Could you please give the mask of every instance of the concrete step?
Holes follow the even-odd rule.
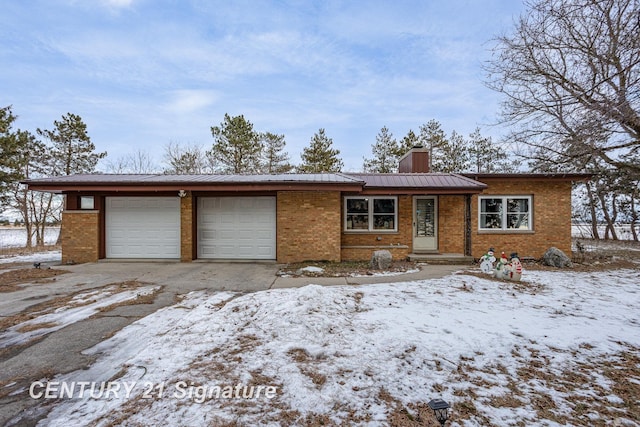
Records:
[[[474,258],[471,256],[466,256],[462,254],[431,253],[412,253],[407,256],[410,261],[421,262],[432,264],[467,265],[474,263]]]

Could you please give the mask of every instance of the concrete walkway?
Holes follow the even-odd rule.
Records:
[[[467,269],[473,266],[457,265],[422,265],[420,271],[416,272],[390,275],[351,277],[277,277],[271,287],[272,289],[301,287],[306,285],[313,284],[330,286],[347,285],[359,285],[381,283],[389,283],[406,282],[440,278],[446,276],[455,272]]]

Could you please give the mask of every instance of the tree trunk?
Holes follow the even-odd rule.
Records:
[[[598,228],[598,223],[596,207],[596,201],[590,183],[586,184],[587,193],[589,200],[589,209],[591,218],[592,238],[599,240],[600,238]]]
[[[615,231],[614,227],[614,223],[607,207],[605,196],[606,194],[603,192],[598,192],[598,196],[600,200],[604,217],[606,222],[605,235],[605,240],[609,239],[609,235],[610,231],[613,240],[618,240]],[[614,197],[614,204],[615,206],[615,194]]]
[[[630,230],[632,234],[634,241],[638,242],[638,233],[636,229],[637,224],[638,220],[638,212],[636,208],[636,191],[631,193],[630,198],[631,213]]]

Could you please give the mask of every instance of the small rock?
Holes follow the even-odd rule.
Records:
[[[373,252],[371,259],[370,265],[372,269],[386,270],[391,266],[392,262],[392,256],[389,250],[379,250]]]
[[[316,274],[320,274],[324,273],[324,269],[323,269],[319,267],[312,266],[308,266],[297,270],[296,274],[298,275],[302,275],[306,273]]]
[[[569,257],[562,251],[555,247],[550,247],[545,253],[542,258],[542,264],[559,268],[563,268],[572,267],[572,263]]]

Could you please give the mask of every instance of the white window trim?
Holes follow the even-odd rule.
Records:
[[[478,219],[477,217],[478,230],[482,232],[507,233],[533,233],[533,195],[509,195],[497,194],[495,195],[484,195],[478,197]],[[529,208],[528,217],[528,228],[524,229],[506,228],[507,220],[507,199],[527,199]],[[502,203],[505,208],[502,214],[502,222],[503,226],[500,228],[481,228],[482,220],[482,200],[486,199],[502,199]]]
[[[398,200],[396,196],[344,196],[343,208],[344,212],[343,217],[343,230],[347,233],[391,233],[398,232]],[[353,199],[369,199],[368,211],[367,213],[369,228],[367,229],[347,229],[347,219],[348,215],[347,208],[347,201]],[[374,229],[373,226],[374,222],[373,220],[374,216],[373,209],[375,199],[390,199],[394,200],[394,229]]]

